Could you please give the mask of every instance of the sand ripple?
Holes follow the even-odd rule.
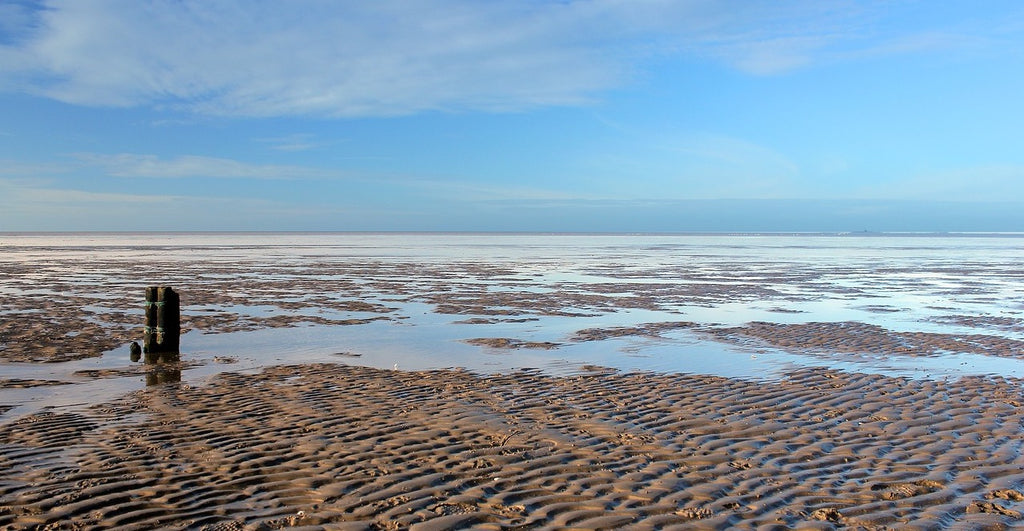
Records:
[[[973,377],[954,382],[918,381],[816,370],[801,371],[771,385],[690,375],[615,374],[604,370],[572,378],[553,378],[529,372],[480,378],[462,371],[406,372],[329,365],[271,368],[258,375],[224,374],[209,386],[166,385],[139,391],[119,403],[77,411],[51,411],[15,419],[0,429],[0,528],[72,527],[85,529],[175,527],[227,529],[321,526],[364,529],[531,528],[699,527],[708,528],[830,527],[840,525],[880,528],[974,526],[996,528],[1023,525],[1024,497],[1024,392],[1019,381]]]
[[[895,354],[915,356],[934,356],[949,352],[963,352],[1013,358],[1024,358],[1024,341],[985,334],[954,334],[919,332],[895,332],[874,324],[855,322],[816,322],[792,324],[753,322],[741,327],[709,329],[712,335],[721,339],[734,341],[740,338],[754,338],[772,346],[789,349],[835,353]]]

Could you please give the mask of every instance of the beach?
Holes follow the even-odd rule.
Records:
[[[1020,524],[1024,467],[1021,454],[1024,395],[1019,382],[977,377],[951,383],[807,370],[768,386],[714,377],[603,372],[557,379],[528,372],[482,377],[458,371],[411,372],[331,365],[273,367],[256,375],[225,374],[203,387],[161,386],[135,392],[116,402],[73,413],[50,412],[24,417],[4,427],[4,527],[25,528],[70,522],[83,528],[136,527],[278,528],[303,525],[374,529],[472,527],[490,529],[546,527],[592,529],[634,525],[647,528],[758,528],[767,527],[935,528],[955,524],[975,528],[1006,528]]]
[[[406,529],[613,529],[1010,529],[1024,524],[1024,301],[1020,237],[681,236],[315,235],[198,235],[5,236],[0,335],[0,528]],[[159,283],[182,293],[182,362],[152,367],[128,361],[127,344],[141,337],[143,289]]]

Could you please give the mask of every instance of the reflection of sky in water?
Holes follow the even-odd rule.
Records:
[[[673,331],[664,338],[628,337],[581,343],[566,343],[575,330],[598,327],[621,327],[653,322],[682,321],[733,326],[755,321],[786,323],[860,321],[895,331],[993,335],[1024,340],[1024,331],[989,325],[950,324],[942,318],[968,316],[1024,318],[1024,237],[751,235],[266,234],[174,234],[20,235],[0,234],[3,262],[33,264],[33,272],[0,281],[0,296],[58,296],[62,289],[39,284],[56,276],[83,295],[99,301],[145,284],[135,268],[140,263],[208,263],[210,271],[199,274],[200,281],[278,282],[282,285],[249,304],[209,304],[182,308],[185,315],[200,316],[222,311],[250,317],[317,316],[332,319],[385,316],[396,319],[351,326],[306,326],[221,334],[188,333],[181,339],[184,356],[203,365],[184,371],[185,382],[199,381],[220,371],[251,371],[277,363],[333,362],[405,369],[460,367],[483,372],[535,368],[556,374],[573,373],[588,364],[627,370],[688,372],[747,378],[771,378],[797,367],[819,366],[903,376],[940,378],[992,373],[1024,377],[1024,361],[958,353],[931,358],[795,354],[772,349],[751,350],[714,342],[687,331]],[[581,307],[577,317],[520,315],[534,320],[485,324],[452,324],[476,315],[439,315],[422,297],[443,292],[459,294],[600,295],[628,300],[652,296],[660,310]],[[79,382],[73,386],[0,391],[0,404],[15,396],[64,397],[67,401],[138,387],[141,376],[95,380],[71,375],[79,369],[127,368],[127,349],[118,349],[100,358],[59,364],[1,364],[5,378],[45,378]],[[321,307],[313,294],[287,290],[289,282],[296,281],[347,281],[346,292],[323,293],[331,303],[357,299],[398,309],[390,313],[353,312]],[[499,350],[468,345],[462,340],[481,336],[563,343],[555,350]],[[725,290],[706,296],[684,294],[707,283]],[[110,284],[110,273],[120,271],[133,283]],[[98,312],[125,311],[99,303],[89,308]],[[309,303],[309,307],[281,308],[274,303]],[[213,361],[222,355],[238,359],[233,365]],[[96,294],[79,291],[95,284]],[[406,293],[388,292],[396,285]]]

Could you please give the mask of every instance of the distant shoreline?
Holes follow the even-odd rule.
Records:
[[[656,236],[677,237],[692,236],[707,237],[711,236],[732,237],[772,236],[779,237],[977,237],[1024,237],[1024,232],[1016,231],[855,231],[675,231],[490,231],[483,230],[445,231],[388,230],[376,231],[311,230],[212,230],[190,231],[112,231],[0,231],[0,236],[99,235],[277,235],[401,235],[409,234],[446,235],[573,236]]]

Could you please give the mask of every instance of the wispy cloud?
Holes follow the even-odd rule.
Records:
[[[187,178],[192,177],[242,179],[273,179],[277,180],[300,179],[320,179],[340,176],[341,172],[334,170],[326,170],[304,166],[272,165],[251,164],[231,159],[191,155],[186,155],[165,159],[149,154],[133,154],[127,153],[113,154],[78,153],[74,157],[84,165],[99,168],[108,175],[118,177],[171,178]]]
[[[892,180],[861,191],[860,196],[875,199],[898,199],[995,202],[1012,201],[1024,197],[1024,166],[1016,165],[989,165],[976,167],[962,168],[922,173],[909,178]]]
[[[32,33],[34,24],[38,19],[40,6],[31,3],[14,0],[0,3],[0,44],[6,44],[17,43]]]
[[[256,141],[267,145],[274,150],[288,152],[297,152],[313,150],[331,145],[334,142],[323,141],[316,139],[315,135],[307,134],[297,133],[280,137],[266,138],[255,139]]]
[[[460,202],[489,201],[526,201],[585,200],[602,199],[606,197],[600,195],[527,186],[477,183],[460,180],[414,179],[395,180],[399,185],[423,194],[428,197],[441,198],[447,201]]]
[[[11,174],[29,176],[86,169],[98,169],[103,175],[111,177],[167,179],[180,178],[252,179],[263,180],[332,180],[343,179],[350,182],[372,183],[419,196],[452,200],[457,202],[490,199],[544,200],[565,199],[589,199],[603,197],[544,188],[510,184],[491,184],[475,182],[457,177],[425,177],[399,173],[346,171],[342,169],[323,169],[309,166],[253,164],[232,159],[187,155],[164,159],[156,155],[123,153],[115,154],[79,153],[72,156],[78,163],[74,165],[47,165],[23,166],[24,173]],[[6,173],[0,170],[0,177]]]
[[[761,175],[784,176],[793,176],[799,172],[797,165],[780,153],[768,147],[740,138],[704,132],[683,135],[676,139],[674,144],[664,148],[687,155],[697,164],[711,163],[723,168],[715,173],[747,174],[753,172]]]
[[[0,24],[0,89],[22,91],[82,105],[175,107],[210,115],[274,116],[291,115],[342,116],[398,115],[437,110],[511,111],[549,105],[577,105],[593,101],[603,91],[625,84],[650,55],[676,54],[721,62],[754,75],[776,74],[865,51],[900,53],[899,41],[912,48],[948,45],[956,39],[916,39],[915,34],[937,35],[932,27],[910,33],[887,29],[885,14],[904,4],[842,1],[722,3],[708,0],[623,2],[616,0],[553,2],[479,2],[472,0],[340,2],[255,0],[187,0],[168,2],[48,0],[42,9],[4,5],[14,23]]]
[[[362,3],[247,1],[142,3],[129,0],[86,2],[53,0],[39,16],[39,28],[28,41],[0,50],[0,66],[19,75],[10,83],[65,102],[113,106],[158,105],[181,106],[205,114],[255,116],[321,114],[337,116],[394,115],[434,109],[507,109],[585,101],[591,91],[615,85],[622,69],[601,56],[601,49],[589,45],[587,34],[565,33],[565,24],[552,23],[549,17],[565,18],[559,11],[528,4],[466,2],[461,0],[435,3],[389,1]]]
[[[605,198],[640,199],[783,198],[807,197],[808,191],[802,182],[800,166],[785,154],[770,147],[739,137],[703,131],[678,132],[672,131],[630,131],[631,141],[618,143],[587,154],[580,171],[588,173],[594,179],[587,183],[589,189],[602,191]]]
[[[6,177],[14,179],[28,179],[65,173],[73,169],[73,167],[67,164],[57,163],[28,163],[7,159],[0,159],[0,177]]]
[[[88,220],[113,215],[122,224],[133,215],[143,219],[149,207],[169,204],[165,198],[141,194],[99,192],[61,187],[50,187],[36,179],[0,179],[0,230],[84,230],[109,228],[101,225],[90,225]]]
[[[8,198],[8,207],[14,208],[15,204],[30,204],[35,205],[29,210],[40,211],[39,206],[52,207],[56,205],[70,206],[75,204],[92,206],[96,204],[113,205],[123,205],[135,203],[158,203],[166,200],[167,196],[136,194],[100,192],[63,188],[51,188],[25,183],[20,183],[13,181],[0,182],[0,189],[4,190]],[[44,210],[50,212],[53,210]]]
[[[66,186],[0,179],[0,231],[39,230],[264,230],[286,227],[313,212],[327,218],[331,211],[276,201],[272,199],[237,197],[208,197],[201,195],[190,195],[98,192]],[[284,225],[275,225],[279,221]]]

